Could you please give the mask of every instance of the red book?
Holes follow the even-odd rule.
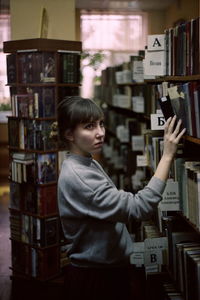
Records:
[[[57,201],[57,185],[52,185],[50,186],[38,187],[37,194],[37,214],[43,216],[51,214],[55,214],[58,212]]]

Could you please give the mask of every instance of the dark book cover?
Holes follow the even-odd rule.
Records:
[[[43,113],[42,117],[55,117],[55,92],[54,88],[50,87],[49,88],[45,87],[46,88],[42,88],[42,101],[39,102],[42,103],[43,107],[42,109]]]
[[[29,95],[27,94],[25,95],[15,95],[15,100],[17,103],[16,102],[17,110],[17,116],[20,117],[29,117]]]
[[[80,81],[80,53],[70,52],[69,53],[65,53],[61,54],[61,66],[62,64],[61,71],[61,82],[66,83],[79,83]]]
[[[44,83],[51,83],[55,82],[56,71],[55,70],[55,57],[54,53],[50,52],[42,52],[42,65],[41,76],[40,81]]]
[[[38,163],[37,161],[38,167],[38,182],[39,184],[43,184],[51,182],[55,182],[57,177],[56,157],[56,153],[48,153],[46,154],[38,154]]]
[[[195,113],[196,129],[196,137],[199,138],[200,138],[200,99],[199,101],[200,97],[200,86],[197,86],[197,88],[194,92],[194,105]]]
[[[191,114],[191,124],[192,132],[192,136],[196,137],[197,136],[196,123],[195,107],[194,100],[194,94],[197,89],[197,87],[198,83],[196,82],[190,82],[189,84],[189,88],[190,98],[189,96],[190,101],[189,106],[190,104]]]
[[[10,203],[9,207],[13,209],[20,210],[22,207],[22,200],[21,189],[21,185],[18,183],[14,182],[10,182]]]
[[[174,116],[175,114],[175,113],[172,106],[170,97],[169,96],[166,96],[162,97],[158,99],[160,106],[161,109],[165,119],[167,122],[167,119]]]
[[[38,271],[38,277],[42,280],[44,280],[56,275],[57,274],[60,272],[60,250],[58,246],[54,247],[53,247],[43,250],[38,250],[38,257],[37,261]]]
[[[16,54],[10,54],[6,56],[7,66],[7,78],[8,84],[16,83]]]
[[[28,82],[27,75],[28,71],[27,73],[27,65],[28,67],[27,61],[27,57],[26,53],[22,53],[18,54],[18,82],[21,83],[26,83]]]
[[[41,229],[41,246],[48,246],[56,244],[59,242],[59,228],[58,217],[54,217],[50,218],[47,218],[42,220]]]
[[[19,147],[19,121],[16,119],[9,119],[8,122],[8,130],[9,142],[9,146],[14,147]]]
[[[183,87],[182,85],[178,85],[177,88],[177,93],[179,96],[172,98],[170,98],[172,107],[174,112],[177,117],[177,121],[180,119],[182,122],[181,129],[186,128],[186,133],[190,132],[189,131],[189,128],[187,118],[187,105],[184,93]]]
[[[18,241],[21,241],[21,216],[20,212],[16,211],[13,211],[13,209],[10,213],[10,230],[11,238]]]
[[[23,190],[22,194],[23,193],[24,211],[27,212],[36,214],[37,212],[37,201],[36,186],[32,184],[25,184]]]
[[[79,87],[59,87],[58,92],[58,99],[60,99],[60,102],[64,97],[71,96],[75,96],[79,95]]]
[[[12,263],[12,267],[14,271],[19,272],[25,274],[29,274],[30,268],[30,252],[29,254],[30,249],[28,245],[12,240],[11,243],[11,251]]]
[[[50,214],[56,213],[58,212],[57,201],[57,186],[55,185],[50,185],[52,186],[48,186],[42,187],[42,186],[37,188],[37,213],[42,216],[44,216]]]

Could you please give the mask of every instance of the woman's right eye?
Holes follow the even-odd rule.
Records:
[[[94,125],[93,123],[90,123],[86,125],[85,128],[86,129],[91,129],[95,126]]]

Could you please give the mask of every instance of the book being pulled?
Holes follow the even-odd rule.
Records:
[[[183,93],[178,93],[178,91],[175,95],[177,96],[170,96],[170,93],[169,91],[169,95],[163,96],[165,97],[160,97],[159,100],[160,107],[164,116],[164,117],[166,121],[169,117],[173,117],[175,114],[177,117],[177,121],[180,119],[182,122],[181,128],[186,128],[186,133],[188,133],[188,124],[187,109],[187,105],[185,101],[185,97],[184,97]],[[170,89],[169,87],[168,92]]]

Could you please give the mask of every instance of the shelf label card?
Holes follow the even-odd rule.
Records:
[[[156,264],[160,265],[164,263],[164,258],[163,256],[167,249],[167,243],[168,245],[167,238],[165,237],[160,237],[156,238],[146,238],[144,242],[144,250],[145,248],[144,255],[145,253],[144,258],[145,266],[158,265]]]
[[[162,196],[163,198],[161,202],[159,203],[159,207],[161,211],[179,211],[180,209],[179,195],[179,191],[178,182],[171,179],[168,179],[166,186],[166,187]]]
[[[130,264],[134,264],[135,265],[138,267],[142,266],[143,264],[144,266],[144,242],[134,242],[133,247],[133,252],[130,256]]]
[[[148,166],[147,156],[145,155],[137,155],[136,159],[137,163],[137,166],[140,167],[144,167]]]
[[[166,47],[165,34],[157,34],[159,35],[155,34],[157,35],[148,35],[148,46],[147,50],[150,51],[159,51],[163,50],[162,51],[166,49]]]
[[[164,130],[165,123],[165,119],[162,113],[161,115],[160,113],[158,114],[151,114],[151,130]]]

